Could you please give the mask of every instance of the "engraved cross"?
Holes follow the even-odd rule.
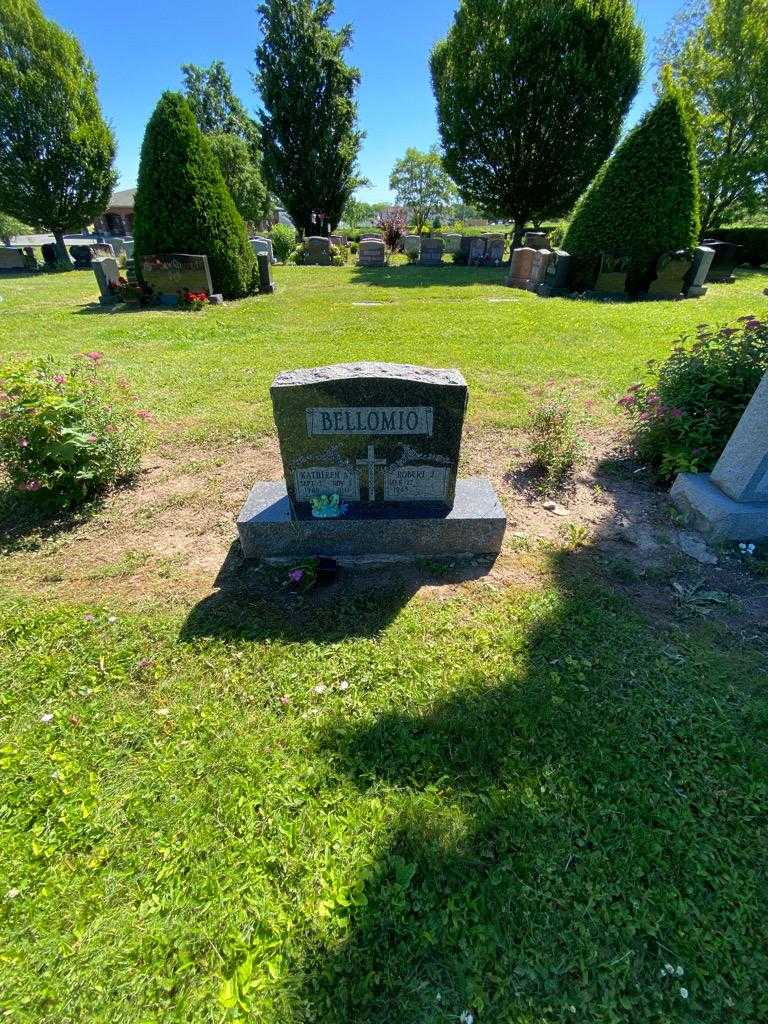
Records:
[[[376,459],[374,445],[368,445],[367,458],[355,460],[357,465],[363,467],[367,466],[368,472],[368,501],[371,502],[375,501],[375,467],[386,465],[386,459]]]

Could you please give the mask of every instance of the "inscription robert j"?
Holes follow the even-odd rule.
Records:
[[[433,436],[433,407],[416,406],[414,407],[361,407],[311,408],[306,410],[308,436],[316,436],[334,434],[359,435],[416,435]]]

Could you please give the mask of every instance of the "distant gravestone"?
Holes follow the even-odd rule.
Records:
[[[99,302],[104,305],[112,303],[117,299],[114,288],[119,282],[119,267],[117,258],[103,256],[93,259],[91,264],[100,292]]]
[[[456,255],[456,262],[462,265],[467,265],[469,262],[469,256],[473,236],[462,236],[461,239],[458,253]]]
[[[314,265],[327,266],[331,265],[330,242],[330,238],[323,236],[311,236],[305,239],[305,256],[304,263],[307,265]]]
[[[133,259],[134,255],[134,240],[129,238],[124,238],[123,243],[125,250],[127,259]]]
[[[676,479],[671,492],[672,500],[681,508],[694,515],[699,526],[715,539],[754,542],[768,539],[768,374],[760,383],[711,474],[682,473]]]
[[[419,264],[422,266],[437,266],[441,265],[443,260],[444,246],[443,237],[426,237],[422,239],[419,257]]]
[[[479,265],[485,260],[487,244],[485,236],[470,236],[468,246],[467,261],[469,265]]]
[[[532,260],[529,280],[528,285],[528,290],[536,292],[545,279],[548,267],[553,257],[553,253],[547,249],[535,250],[535,254]]]
[[[674,298],[681,298],[687,276],[690,271],[692,263],[691,257],[685,249],[680,251],[667,253],[659,257],[656,266],[656,277],[650,284],[648,290],[648,297],[669,299]]]
[[[684,293],[687,298],[701,297],[706,294],[707,289],[704,285],[714,256],[714,249],[704,246],[694,248],[694,258],[683,289]]]
[[[498,235],[488,237],[486,245],[486,251],[484,261],[486,265],[493,266],[499,266],[504,259],[505,241],[504,236]]]
[[[259,293],[264,294],[271,294],[276,290],[271,277],[271,261],[268,252],[260,252],[256,255],[259,274]]]
[[[46,243],[41,246],[41,252],[45,266],[51,268],[57,266],[58,260],[56,245],[53,243]]]
[[[280,373],[273,383],[271,394],[286,483],[256,483],[237,521],[244,556],[288,560],[304,555],[321,555],[367,561],[498,553],[506,521],[490,482],[481,478],[456,481],[467,394],[466,382],[458,371],[396,364],[363,362]]]
[[[386,251],[384,241],[375,238],[361,240],[359,244],[358,251],[358,265],[366,267],[381,267],[385,265],[386,257]]]
[[[594,287],[596,293],[608,296],[616,296],[626,294],[627,281],[630,269],[630,262],[625,256],[604,253],[601,258],[600,269]]]
[[[141,278],[161,302],[172,304],[183,291],[212,294],[213,289],[206,255],[184,254],[164,254],[143,257],[141,261]]]
[[[443,236],[445,245],[445,252],[449,254],[454,254],[460,251],[461,241],[461,235],[457,233],[447,233]]]
[[[415,234],[409,234],[404,236],[403,243],[404,252],[409,255],[418,255],[420,251],[421,237]]]
[[[524,242],[525,246],[529,248],[540,249],[548,249],[548,236],[547,232],[539,231],[529,231],[525,233]]]
[[[528,289],[530,284],[533,261],[537,250],[527,247],[521,247],[513,250],[506,284],[510,287],[522,289]]]
[[[29,269],[28,260],[22,248],[18,247],[0,247],[0,271],[12,271],[25,270]]]
[[[69,247],[69,251],[73,261],[75,269],[86,269],[90,268],[92,257],[91,247],[88,245],[76,244]]]
[[[273,247],[271,239],[266,238],[259,236],[249,239],[253,252],[257,256],[261,253],[266,253],[269,259],[270,263],[274,263]]]
[[[348,241],[346,236],[339,234],[333,234],[330,236],[331,244],[340,248],[344,248],[348,245]]]
[[[741,246],[731,242],[720,241],[715,239],[705,239],[703,245],[714,250],[714,255],[705,281],[713,283],[735,283],[734,271],[740,260]]]
[[[567,294],[569,282],[571,262],[570,254],[561,250],[553,250],[552,255],[548,263],[543,281],[538,285],[537,292],[540,296],[549,297]]]

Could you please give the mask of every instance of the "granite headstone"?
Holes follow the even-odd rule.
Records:
[[[701,473],[681,473],[676,479],[671,492],[672,500],[681,508],[694,515],[698,525],[714,539],[754,542],[768,539],[768,374],[760,383],[711,474]]]
[[[100,295],[99,302],[104,305],[116,302],[116,296],[114,288],[119,282],[118,260],[114,257],[102,256],[93,259],[91,265],[95,275],[96,281],[99,287]]]
[[[419,264],[422,266],[437,266],[441,265],[443,261],[444,245],[443,237],[437,236],[435,237],[425,237],[422,239],[419,257]]]
[[[537,292],[540,296],[549,297],[568,294],[568,290],[571,261],[570,253],[557,249],[552,251],[552,255],[547,265],[544,280],[538,285]]]
[[[404,236],[403,243],[403,249],[406,254],[418,256],[420,251],[421,239],[420,235],[414,234],[409,234]]]
[[[269,259],[270,263],[274,263],[273,247],[271,239],[265,238],[257,235],[249,240],[253,251],[256,256],[260,253],[266,253]]]
[[[686,297],[691,298],[701,297],[705,295],[707,290],[704,284],[711,264],[714,257],[714,250],[705,246],[699,246],[694,249],[693,261],[685,282],[683,290]]]
[[[331,264],[330,239],[324,236],[309,236],[305,241],[305,254],[304,261],[305,265],[313,265],[328,266]]]
[[[662,298],[666,299],[682,297],[686,279],[692,265],[692,258],[686,250],[666,253],[659,257],[656,266],[656,275],[648,288],[648,296],[654,298]]]
[[[318,554],[367,562],[395,558],[441,558],[472,554],[497,554],[503,538],[505,518],[490,482],[481,477],[456,482],[461,436],[467,400],[467,385],[458,371],[397,364],[361,362],[280,373],[272,384],[271,394],[286,483],[256,483],[237,521],[244,556],[284,560]]]
[[[484,262],[486,254],[487,244],[487,239],[483,236],[470,236],[469,239],[467,261],[469,265],[479,265]]]
[[[385,265],[386,257],[386,249],[383,240],[370,238],[362,240],[359,244],[358,251],[358,265],[366,267],[381,267]]]
[[[525,247],[539,249],[544,249],[548,248],[548,233],[543,231],[529,231],[525,233],[524,240]]]
[[[461,244],[461,235],[457,233],[446,233],[444,236],[445,248],[445,252],[449,254],[454,254],[459,252]]]
[[[714,250],[714,255],[706,279],[709,283],[735,283],[734,271],[740,262],[742,246],[735,243],[711,239],[705,239],[703,245]]]
[[[527,247],[521,247],[513,250],[511,259],[509,272],[505,283],[510,287],[522,289],[528,289],[530,284],[533,261],[537,250]]]
[[[486,250],[483,262],[487,265],[492,266],[499,266],[503,260],[505,247],[505,238],[501,235],[492,235],[487,238],[486,243]]]
[[[271,277],[271,261],[268,252],[259,252],[256,257],[258,266],[259,276],[259,293],[264,294],[272,294],[276,289]]]
[[[44,263],[46,267],[52,268],[57,265],[58,259],[56,247],[55,243],[44,243],[41,247],[41,251]]]
[[[626,256],[604,253],[601,258],[600,269],[594,287],[596,293],[608,296],[618,296],[626,294],[627,282],[630,270],[630,261]]]
[[[213,293],[213,289],[206,255],[174,253],[176,254],[151,255],[141,258],[141,277],[144,282],[161,301],[170,301],[184,291]]]
[[[21,247],[10,247],[4,246],[0,248],[0,271],[10,271],[25,270],[29,269],[27,257]]]

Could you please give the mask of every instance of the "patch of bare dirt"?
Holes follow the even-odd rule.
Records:
[[[489,476],[509,517],[504,548],[494,564],[480,558],[470,563],[376,569],[376,590],[399,587],[422,600],[446,600],[470,588],[532,588],[584,572],[627,595],[650,616],[663,621],[709,617],[743,633],[761,631],[768,622],[768,580],[747,569],[734,552],[704,550],[708,565],[681,550],[682,524],[673,517],[665,492],[655,486],[646,471],[630,459],[622,435],[603,430],[589,436],[589,456],[568,486],[555,495],[542,494],[541,477],[532,466],[525,432],[468,428],[463,446],[461,474]],[[109,601],[138,605],[158,602],[188,605],[222,586],[275,588],[274,577],[256,574],[242,563],[236,543],[235,519],[254,481],[282,478],[277,439],[267,438],[259,443],[225,447],[167,445],[148,456],[137,480],[72,520],[30,525],[9,515],[0,524],[4,537],[4,556],[0,561],[1,578],[16,589],[60,599]],[[344,594],[370,591],[371,575],[345,576]],[[334,600],[332,589],[317,600]]]

